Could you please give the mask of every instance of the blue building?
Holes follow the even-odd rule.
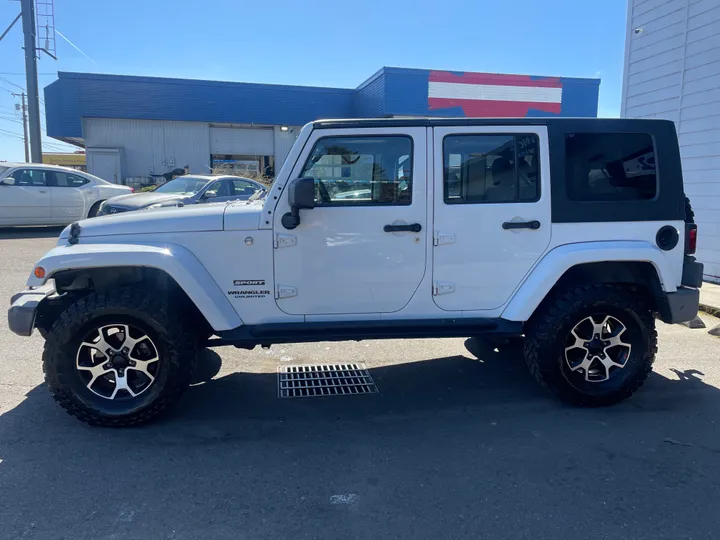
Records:
[[[46,120],[48,136],[86,148],[88,171],[113,182],[121,182],[131,178],[145,178],[187,165],[196,173],[206,173],[216,168],[253,172],[273,170],[284,160],[301,126],[310,121],[323,118],[418,116],[465,116],[488,117],[553,116],[593,117],[597,115],[599,79],[592,79],[458,72],[384,67],[354,89],[261,84],[60,72],[57,80],[45,88]]]

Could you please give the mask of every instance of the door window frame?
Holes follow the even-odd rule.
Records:
[[[494,204],[529,204],[538,202],[541,198],[542,186],[542,179],[541,168],[542,164],[540,148],[541,144],[539,135],[534,132],[523,132],[517,130],[513,132],[493,132],[471,133],[462,132],[446,134],[442,138],[442,155],[441,155],[443,171],[442,182],[442,194],[444,204],[451,205]],[[513,141],[514,157],[513,172],[515,183],[515,190],[516,198],[512,200],[498,201],[487,200],[469,201],[461,199],[456,201],[452,201],[448,200],[448,193],[446,189],[445,160],[446,145],[448,137],[485,137],[512,137]],[[535,197],[531,199],[519,199],[520,180],[517,162],[517,157],[518,143],[519,139],[527,136],[532,136],[536,138],[537,144],[537,148],[535,156],[536,192]],[[461,160],[461,168],[463,163]]]
[[[403,207],[412,205],[414,197],[415,181],[415,165],[414,161],[415,157],[415,143],[413,135],[406,133],[375,133],[361,134],[356,132],[351,134],[337,134],[325,135],[318,137],[311,141],[308,141],[309,147],[307,154],[303,153],[304,159],[299,159],[297,163],[301,164],[298,174],[302,174],[306,167],[316,146],[322,141],[328,139],[338,139],[345,138],[349,139],[374,138],[404,138],[408,140],[410,144],[409,152],[410,170],[411,174],[410,179],[410,198],[408,201],[376,202],[371,200],[370,202],[354,202],[350,200],[346,202],[336,201],[329,203],[321,201],[316,201],[315,208],[322,208],[349,207],[379,207],[398,206]],[[395,168],[394,174],[398,168],[399,162]],[[372,187],[372,177],[370,181]]]
[[[501,205],[523,205],[544,203],[550,196],[551,178],[549,135],[547,125],[510,125],[506,126],[488,125],[469,126],[465,125],[449,126],[433,126],[433,146],[429,150],[433,156],[433,181],[434,190],[433,205],[460,206],[480,204]],[[445,181],[444,142],[446,137],[461,135],[512,135],[516,136],[535,135],[538,139],[538,196],[532,201],[491,202],[487,201],[461,203],[445,203]]]

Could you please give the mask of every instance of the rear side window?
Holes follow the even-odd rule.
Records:
[[[469,135],[448,135],[443,142],[444,176],[444,201],[448,204],[501,203],[528,202],[539,200],[539,186],[538,137],[533,134],[485,134]]]
[[[89,180],[83,177],[76,175],[63,172],[54,172],[56,184],[56,186],[61,187],[79,187],[89,182]]]
[[[568,198],[575,201],[623,201],[650,200],[656,198],[658,185],[654,144],[650,134],[635,133],[571,133],[566,135],[566,171]]]

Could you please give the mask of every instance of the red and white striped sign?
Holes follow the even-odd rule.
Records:
[[[540,78],[522,75],[511,75],[476,73],[456,73],[440,71],[431,71],[429,76],[428,97],[428,106],[430,110],[436,110],[460,107],[467,117],[525,117],[531,109],[553,114],[560,114],[562,103],[562,81],[558,78]]]

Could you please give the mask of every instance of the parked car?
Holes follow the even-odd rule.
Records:
[[[49,225],[66,225],[75,221],[97,215],[101,202],[118,195],[124,195],[133,193],[133,188],[113,184],[87,173],[64,167],[40,164],[19,164],[3,162],[0,165],[0,226]]]
[[[209,202],[221,202],[237,200],[247,200],[256,195],[266,194],[267,188],[260,183],[248,178],[233,176],[219,176],[185,175],[174,179],[160,186],[153,191],[122,195],[106,201],[100,208],[99,215],[115,214],[135,210],[188,205]]]
[[[62,232],[58,244],[40,259],[30,273],[27,290],[14,295],[8,317],[9,329],[27,337],[37,328],[46,341],[43,356],[45,379],[55,400],[72,415],[90,424],[112,426],[137,425],[159,416],[188,388],[202,346],[254,347],[285,343],[400,338],[476,337],[524,340],[525,361],[534,377],[566,402],[583,406],[611,405],[631,396],[649,376],[657,349],[656,317],[669,324],[692,320],[697,315],[704,266],[694,259],[698,231],[685,193],[675,124],[665,120],[537,118],[505,119],[397,119],[316,121],[303,127],[268,196],[251,204],[197,205],[172,211],[140,212],[75,223]],[[371,184],[371,191],[355,199],[330,198],[335,183],[347,187],[347,174]],[[347,164],[336,171],[323,164],[338,157]],[[451,182],[459,182],[462,188],[450,193]],[[398,166],[410,159],[413,171]],[[459,176],[450,179],[451,162]]]

